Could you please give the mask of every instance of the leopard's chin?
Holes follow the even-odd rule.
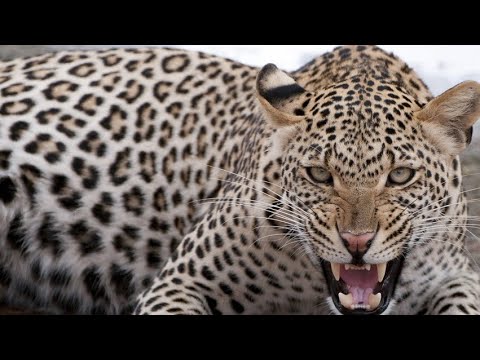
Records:
[[[386,263],[378,264],[365,264],[361,266],[346,264],[333,263],[323,260],[321,263],[326,278],[333,303],[340,313],[346,315],[369,315],[382,314],[388,307],[393,296],[396,284],[403,265],[404,256],[401,256]]]

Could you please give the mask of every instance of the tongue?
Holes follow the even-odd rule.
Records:
[[[353,298],[353,305],[367,305],[369,296],[372,292],[378,281],[377,270],[376,265],[371,266],[370,270],[362,269],[364,270],[346,270],[344,265],[341,265],[340,272],[340,276],[347,286],[347,287]]]

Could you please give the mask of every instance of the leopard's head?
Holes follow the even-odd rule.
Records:
[[[432,233],[427,226],[429,219],[437,219],[450,213],[452,223],[463,221],[453,217],[461,200],[461,184],[458,155],[470,142],[474,123],[480,116],[480,84],[472,81],[461,83],[424,105],[402,88],[368,76],[354,76],[327,88],[308,91],[288,75],[270,63],[260,71],[257,80],[257,96],[273,129],[272,151],[281,152],[282,162],[281,185],[283,189],[281,207],[277,214],[289,233],[293,234],[313,263],[324,272],[334,305],[339,312],[345,314],[376,314],[385,312],[389,307],[398,277],[402,270],[402,261],[416,245],[430,241]]]

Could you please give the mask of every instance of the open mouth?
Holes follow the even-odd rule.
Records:
[[[367,264],[360,266],[346,264],[330,263],[323,260],[322,264],[332,298],[337,309],[343,314],[381,314],[388,306],[394,292],[395,287],[403,262],[403,256],[382,264]]]

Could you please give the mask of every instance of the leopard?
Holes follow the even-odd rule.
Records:
[[[436,97],[411,67],[394,55],[372,45],[348,45],[320,55],[296,71],[287,72],[270,63],[260,68],[201,52],[167,48],[149,48],[64,51],[0,62],[0,302],[9,306],[56,314],[215,315],[260,314],[363,315],[386,314],[480,314],[480,282],[478,271],[465,248],[468,218],[459,154],[471,143],[474,122],[480,117],[480,83],[465,81]]]

